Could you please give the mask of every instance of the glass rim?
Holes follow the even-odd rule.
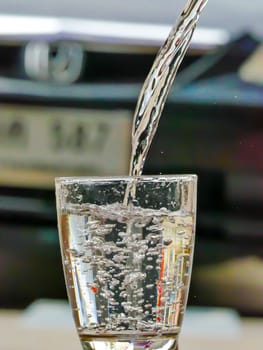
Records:
[[[186,181],[197,182],[198,176],[195,174],[161,174],[159,175],[143,175],[137,176],[139,175],[133,176],[126,175],[120,176],[115,175],[113,176],[80,176],[58,177],[55,178],[55,184],[62,184],[60,183],[68,184],[79,183],[92,182],[96,183],[103,182],[115,182],[136,180],[139,181],[141,180],[146,181],[154,181],[161,180],[159,181],[171,180],[176,181],[181,180]]]

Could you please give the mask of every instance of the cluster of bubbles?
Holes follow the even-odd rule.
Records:
[[[182,312],[182,301],[178,298],[179,290],[184,288],[184,264],[189,264],[189,253],[186,259],[178,249],[184,249],[190,242],[189,233],[183,246],[176,244],[177,231],[182,238],[187,231],[178,226],[178,220],[179,216],[171,215],[165,209],[156,211],[136,208],[130,213],[126,206],[124,210],[120,205],[102,207],[93,205],[78,215],[70,215],[70,221],[71,229],[75,231],[71,235],[73,241],[68,251],[72,265],[76,265],[74,269],[78,276],[82,304],[80,308],[85,315],[82,327],[89,330],[102,331],[132,331],[155,332],[159,330],[169,329],[176,326],[176,316],[178,312]],[[178,242],[184,242],[181,238]]]

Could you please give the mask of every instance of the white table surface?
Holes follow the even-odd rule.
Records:
[[[24,324],[21,320],[22,315],[21,311],[14,311],[0,310],[0,349],[5,350],[77,350],[81,348],[75,329],[70,327],[55,328],[49,327],[41,329]],[[200,336],[186,334],[182,333],[180,337],[180,350],[263,350],[263,319],[243,318],[241,321],[239,336],[225,337],[211,337],[202,335]]]

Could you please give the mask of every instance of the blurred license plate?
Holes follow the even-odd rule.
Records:
[[[130,151],[130,132],[131,116],[129,112],[119,110],[113,111],[42,107],[33,107],[0,105],[0,159],[1,167],[4,165],[24,168],[61,169],[79,169],[86,170],[87,174],[106,175],[127,174]]]

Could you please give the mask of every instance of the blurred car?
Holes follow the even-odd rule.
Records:
[[[60,298],[65,296],[56,227],[56,217],[53,182],[56,175],[127,175],[130,150],[130,136],[132,116],[140,89],[159,47],[165,39],[183,4],[165,0],[160,4],[143,1],[128,4],[121,1],[80,1],[36,4],[30,0],[17,2],[8,0],[0,3],[0,230],[1,251],[0,306],[24,306],[36,298],[45,297]],[[260,44],[260,40],[250,35],[241,35],[244,30],[254,33],[260,38],[263,30],[260,12],[261,3],[257,0],[252,7],[237,6],[237,2],[229,3],[215,1],[208,4],[168,99],[158,132],[154,140],[145,168],[145,173],[193,172],[199,174],[199,218],[197,228],[197,246],[191,303],[233,306],[243,312],[256,312],[256,308],[222,297],[219,301],[214,290],[208,296],[200,287],[200,281],[208,287],[211,280],[206,268],[232,259],[262,255],[263,225],[261,217],[263,202],[260,196],[263,166],[258,157],[261,149],[258,132],[263,127],[259,85],[242,81],[238,71]],[[263,305],[258,310],[263,313]],[[251,17],[249,26],[246,20]]]

